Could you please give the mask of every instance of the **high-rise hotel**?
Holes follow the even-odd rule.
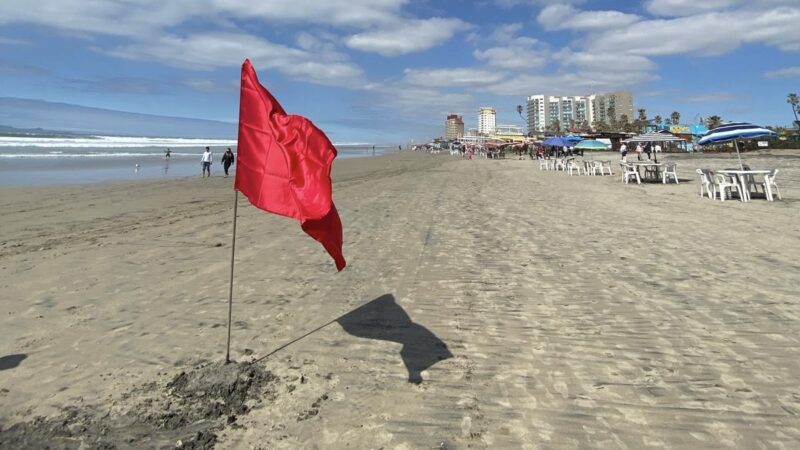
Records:
[[[488,136],[494,134],[496,126],[496,112],[495,108],[491,107],[482,107],[479,109],[478,126],[478,131],[479,135]]]
[[[633,120],[633,98],[630,92],[613,92],[613,93],[584,96],[560,96],[532,95],[527,98],[528,128],[534,132],[543,132],[554,123],[558,122],[562,130],[584,124],[591,126],[595,122],[603,122],[608,123],[612,120],[618,120],[623,115],[627,115],[629,120]],[[608,117],[608,113],[611,108],[614,117]]]
[[[449,114],[446,119],[445,126],[445,139],[450,140],[460,139],[464,137],[464,123],[461,115],[453,114]]]

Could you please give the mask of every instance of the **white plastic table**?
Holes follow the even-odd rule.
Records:
[[[715,171],[718,173],[734,176],[740,185],[739,190],[742,203],[750,201],[750,193],[747,187],[747,175],[765,175],[771,173],[771,170],[750,170],[728,169],[724,169]]]
[[[637,166],[637,171],[639,167],[655,167],[657,172],[659,171],[660,167],[664,165],[663,163],[657,163],[650,161],[632,161],[627,163],[632,165]],[[644,175],[642,178],[645,179]],[[646,173],[646,168],[645,171]]]

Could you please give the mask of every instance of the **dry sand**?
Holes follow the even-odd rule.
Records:
[[[721,202],[700,198],[694,168],[734,166],[735,155],[662,155],[679,163],[680,185],[621,185],[618,177],[575,177],[540,170],[530,160],[473,160],[409,153],[335,163],[335,200],[344,222],[347,269],[338,275],[322,247],[303,234],[296,222],[260,212],[242,200],[239,210],[232,357],[241,364],[223,368],[233,194],[230,179],[184,179],[139,183],[1,190],[0,256],[0,447],[53,445],[68,448],[112,444],[122,448],[170,446],[233,448],[668,448],[799,448],[800,438],[800,150],[745,155],[752,167],[779,167],[783,201]]]

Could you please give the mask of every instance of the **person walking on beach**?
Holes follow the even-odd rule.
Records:
[[[626,156],[628,151],[627,147],[625,143],[622,143],[619,150],[620,152],[621,157],[621,161],[625,162],[626,160]]]
[[[212,171],[210,170],[213,158],[212,159],[212,154],[209,147],[205,147],[205,151],[201,158],[201,162],[203,174],[203,177],[206,177],[206,173],[208,174],[207,176],[210,177]]]
[[[234,163],[234,155],[229,147],[223,154],[221,160],[225,175],[223,176],[227,178],[229,174],[229,170],[230,166]]]
[[[165,152],[165,159],[169,159],[171,156],[171,152],[170,148],[167,148]]]

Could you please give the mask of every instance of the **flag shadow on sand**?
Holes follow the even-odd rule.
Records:
[[[453,357],[445,343],[425,327],[413,322],[401,306],[397,304],[393,295],[386,294],[342,316],[336,320],[348,334],[363,338],[390,341],[399,343],[403,345],[400,355],[408,371],[408,381],[417,384],[422,382],[421,372],[438,362]]]

